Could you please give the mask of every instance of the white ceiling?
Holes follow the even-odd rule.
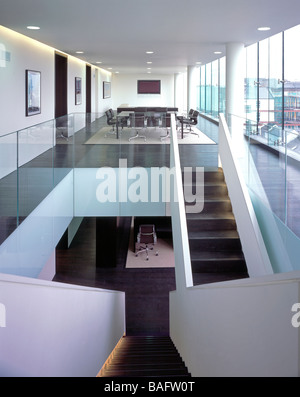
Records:
[[[54,47],[71,55],[77,56],[92,64],[101,61],[100,67],[105,69],[112,67],[112,72],[129,73],[146,73],[148,67],[152,67],[152,73],[174,73],[186,70],[187,65],[193,65],[197,62],[207,63],[219,57],[213,51],[222,51],[225,56],[226,43],[239,41],[248,45],[300,23],[300,0],[294,0],[0,0],[0,24]],[[256,29],[262,26],[271,26],[271,32],[260,32]],[[28,31],[27,25],[37,25],[42,28],[37,31]],[[75,55],[78,50],[84,51],[84,55]],[[145,54],[149,50],[154,51],[153,55]],[[146,61],[153,61],[152,65],[147,65]]]

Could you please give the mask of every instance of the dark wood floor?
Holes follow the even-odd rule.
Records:
[[[54,281],[107,289],[126,292],[126,313],[127,335],[169,335],[169,292],[176,289],[174,268],[152,269],[126,269],[125,266],[128,249],[131,218],[122,218],[118,233],[118,244],[117,266],[111,269],[96,268],[96,218],[85,218],[70,248],[66,249],[58,249],[56,254],[57,272]]]

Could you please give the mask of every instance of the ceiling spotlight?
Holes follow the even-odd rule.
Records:
[[[36,26],[27,26],[27,29],[32,30],[40,30],[40,27]]]
[[[272,29],[269,27],[261,27],[257,29],[259,30],[257,31],[268,31]]]

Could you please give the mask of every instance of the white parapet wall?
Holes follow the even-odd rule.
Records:
[[[50,282],[0,274],[0,377],[96,377],[107,358],[125,332],[125,293]]]
[[[193,377],[296,377],[300,376],[299,367],[300,350],[299,337],[299,314],[292,311],[293,306],[299,302],[299,294],[300,272],[295,272],[252,279],[242,280],[223,283],[219,283],[172,292],[170,296],[170,333],[175,344]]]

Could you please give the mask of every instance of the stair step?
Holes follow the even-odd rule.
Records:
[[[204,183],[204,185],[199,185],[195,183],[190,184],[186,182],[185,182],[183,186],[184,187],[184,191],[186,198],[189,194],[193,194],[200,193],[202,188],[204,193],[204,197],[210,197],[208,196],[217,197],[228,197],[228,191],[227,187],[225,183]]]
[[[231,201],[228,199],[206,198],[204,202],[204,207],[201,213],[217,213],[228,212],[232,212],[232,210]],[[195,205],[193,204],[195,203],[189,204],[191,203],[186,203],[186,207]]]
[[[190,248],[192,252],[194,251],[196,252],[204,250],[206,251],[210,250],[211,251],[241,250],[241,244],[240,239],[237,232],[233,230],[219,231],[209,231],[189,232],[189,238]]]
[[[202,231],[221,230],[236,230],[236,223],[235,219],[232,214],[233,213],[227,212],[229,213],[211,214],[204,213],[196,214],[187,214],[187,224],[189,232],[195,232],[198,230]],[[225,215],[228,214],[228,216]]]
[[[214,182],[219,181],[223,182],[224,180],[224,174],[222,169],[220,168],[219,167],[218,171],[209,171],[204,173],[204,178],[205,182]]]
[[[233,253],[230,251],[224,251],[220,252],[198,252],[198,254],[194,252],[191,256],[192,266],[193,272],[197,273],[224,272],[232,272],[247,271],[247,268],[244,256],[242,252]]]
[[[228,281],[241,279],[245,279],[249,277],[247,272],[220,272],[215,273],[211,272],[212,273],[206,272],[208,273],[193,273],[193,281],[194,285],[202,285],[216,283]]]
[[[157,377],[190,376],[179,354],[170,337],[151,337],[129,336],[123,338],[110,362],[101,372],[101,376],[110,377]]]
[[[189,376],[186,370],[187,369],[149,369],[133,370],[131,369],[127,370],[123,369],[120,369],[116,370],[109,370],[105,371],[105,377],[168,377],[172,376],[176,377],[181,376]]]

